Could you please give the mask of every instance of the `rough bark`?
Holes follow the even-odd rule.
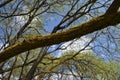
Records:
[[[61,43],[64,42],[72,40],[76,38],[78,38],[84,35],[86,35],[95,31],[100,30],[107,27],[108,26],[112,26],[117,24],[120,23],[120,12],[118,12],[115,14],[103,15],[93,19],[87,22],[75,27],[70,29],[63,32],[51,34],[50,35],[46,35],[42,37],[40,35],[40,37],[38,36],[34,38],[27,40],[26,40],[22,42],[17,43],[7,48],[0,53],[0,63],[6,60],[23,52],[33,49],[41,47],[48,46]]]

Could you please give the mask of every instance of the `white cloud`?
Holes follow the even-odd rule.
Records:
[[[58,55],[58,57],[62,55],[60,54],[66,53],[64,52],[76,51],[76,52],[84,48],[85,46],[91,39],[84,36],[79,39],[70,41],[63,44],[62,47],[63,51],[62,49]],[[88,50],[84,50],[84,52],[87,51],[88,51]],[[86,48],[91,48],[89,46]],[[90,51],[91,50],[89,50],[89,51]]]

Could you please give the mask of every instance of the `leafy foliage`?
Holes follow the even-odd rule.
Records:
[[[64,53],[64,55],[62,55],[62,56],[58,58],[50,56],[51,55],[45,56],[46,57],[42,60],[41,64],[39,64],[38,68],[42,69],[43,72],[40,74],[45,73],[46,75],[50,74],[48,75],[52,74],[51,77],[53,76],[53,79],[55,75],[62,75],[60,76],[66,75],[68,79],[69,78],[72,76],[72,77],[77,79],[82,78],[80,79],[84,78],[87,78],[91,80],[97,79],[101,80],[99,79],[108,79],[117,80],[118,78],[118,76],[117,77],[116,74],[117,72],[117,76],[118,75],[120,74],[118,70],[117,70],[119,66],[118,64],[114,65],[109,62],[102,61],[104,60],[96,56],[91,53],[87,52],[89,53],[79,53],[77,56],[73,57],[74,54],[76,54],[76,52],[67,52],[69,53]],[[63,76],[62,79],[64,78]]]
[[[120,0],[0,0],[0,33],[1,31],[0,38],[0,80],[81,80],[85,79],[92,80],[119,80],[120,76],[120,62],[119,64],[120,58],[120,27],[118,23],[120,22],[119,18],[120,16],[119,8],[120,6]],[[53,46],[49,46],[45,47],[43,46],[36,49],[32,49],[40,45],[49,44]],[[81,34],[86,36],[85,37],[90,39],[85,39],[79,38]],[[60,43],[56,45],[51,44],[53,42],[56,44],[56,42],[62,40],[63,43]],[[63,44],[67,40],[72,40],[67,44]],[[21,46],[20,42],[26,45]],[[65,35],[68,30],[69,34]],[[33,43],[38,42],[34,45],[31,45]],[[61,36],[53,36],[57,34]],[[50,37],[50,36],[54,37],[51,40]],[[30,43],[30,46],[25,44]],[[9,50],[5,53],[4,55],[5,50]],[[110,25],[112,27],[106,27]],[[94,31],[94,33],[90,33]],[[44,39],[46,40],[44,43]],[[18,45],[18,47],[14,46]],[[23,51],[23,53],[19,52]]]

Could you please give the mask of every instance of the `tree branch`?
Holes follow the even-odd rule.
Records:
[[[0,8],[4,6],[14,0],[7,0],[5,1],[4,2],[0,4]]]
[[[115,14],[103,15],[93,19],[85,23],[83,23],[83,24],[70,29],[63,32],[50,34],[51,35],[46,35],[42,37],[40,35],[40,37],[38,36],[34,38],[27,40],[26,40],[22,42],[17,43],[7,48],[0,53],[0,63],[8,59],[21,53],[29,50],[41,47],[48,46],[61,43],[64,42],[72,40],[76,38],[78,38],[84,35],[91,33],[95,31],[100,30],[107,27],[108,26],[116,25],[116,24],[120,23],[120,12],[118,12]]]
[[[118,10],[120,6],[120,0],[114,0],[108,9],[105,14],[112,14],[117,13]]]

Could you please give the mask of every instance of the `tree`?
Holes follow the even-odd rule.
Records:
[[[1,36],[0,34],[1,39],[0,43],[1,45],[0,60],[0,72],[2,77],[0,78],[5,79],[5,78],[12,79],[21,79],[25,80],[36,79],[39,77],[42,79],[46,79],[45,76],[50,77],[51,74],[45,74],[50,72],[49,71],[44,65],[48,65],[49,66],[48,64],[53,65],[51,69],[56,67],[53,67],[55,66],[57,62],[60,67],[59,61],[55,62],[57,58],[50,54],[56,54],[63,49],[68,48],[66,47],[64,48],[62,47],[65,42],[72,40],[70,44],[68,46],[74,41],[79,38],[87,35],[91,40],[86,43],[82,49],[81,49],[73,55],[71,54],[72,57],[76,57],[80,52],[85,50],[92,44],[91,50],[92,50],[94,54],[96,50],[95,45],[93,47],[93,42],[97,41],[97,46],[99,41],[97,40],[100,36],[107,35],[108,35],[110,41],[115,43],[110,43],[103,45],[101,43],[100,47],[105,48],[107,52],[102,53],[104,54],[112,51],[108,49],[114,48],[113,49],[117,52],[119,50],[118,41],[119,37],[118,33],[116,36],[115,33],[111,35],[112,30],[118,31],[119,32],[120,14],[119,8],[120,6],[120,0],[108,0],[104,1],[92,0],[88,0],[84,1],[80,0],[30,0],[7,0],[5,1],[1,1],[0,4],[0,19],[1,27],[0,25]],[[42,63],[42,61],[46,58],[50,58],[45,56],[55,57],[54,58],[49,60],[51,60],[51,61],[47,63],[46,61]],[[52,51],[52,45],[55,45],[54,49]],[[109,27],[111,26],[115,26],[113,29]],[[53,19],[54,19],[52,23],[49,21]],[[108,45],[111,45],[115,47],[111,47]],[[61,56],[59,60],[63,59],[62,58]],[[67,60],[71,59],[72,58],[67,58]],[[49,28],[50,26],[50,30],[46,30]],[[21,71],[18,74],[17,71]],[[116,47],[113,45],[116,44]],[[36,68],[40,66],[40,67],[41,68]],[[47,23],[47,19],[49,19],[48,21]],[[98,45],[97,48],[98,49],[99,49]],[[114,56],[111,57],[115,58]],[[24,71],[25,69],[26,73]],[[114,34],[115,36],[113,37]],[[47,71],[49,72],[44,72]],[[40,74],[39,76],[37,75]]]

